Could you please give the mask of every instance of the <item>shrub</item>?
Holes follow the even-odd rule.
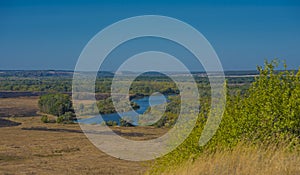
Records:
[[[49,119],[47,115],[43,115],[41,118],[41,121],[44,123],[49,123],[50,120]]]
[[[130,127],[135,126],[131,123],[133,122],[128,119],[120,119],[120,124],[118,125],[125,127]]]
[[[66,112],[65,114],[58,117],[57,118],[56,122],[59,123],[65,123],[65,124],[69,123],[73,123],[73,120],[74,122],[76,116],[75,115],[73,112]]]
[[[62,123],[64,120],[64,116],[59,116],[58,118],[57,116],[56,123]]]
[[[107,121],[106,124],[108,126],[116,126],[117,124],[117,122],[115,121],[109,120],[111,121]]]

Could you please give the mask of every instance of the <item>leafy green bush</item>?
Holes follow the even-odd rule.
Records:
[[[234,96],[229,96],[223,120],[216,135],[211,142],[216,142],[212,145],[217,145],[235,146],[239,140],[246,139],[252,142],[258,142],[271,140],[279,140],[288,137],[299,137],[300,133],[300,70],[296,75],[294,71],[288,71],[288,70],[277,72],[273,70],[278,64],[277,60],[270,63],[266,62],[264,68],[258,67],[260,74],[252,84],[247,92],[244,96],[238,94]]]
[[[58,117],[57,116],[56,123],[63,123],[67,124],[69,123],[73,123],[74,120],[76,116],[75,115],[73,112],[66,112],[65,114]]]
[[[109,120],[111,121],[107,121],[106,124],[108,126],[116,126],[117,124],[117,122],[115,121]]]
[[[120,124],[118,125],[125,127],[130,127],[135,126],[131,123],[133,122],[128,119],[124,118],[123,118],[121,119],[120,120]]]
[[[44,123],[49,123],[49,119],[47,115],[43,115],[41,118],[41,121]]]
[[[279,65],[277,61],[265,62],[264,68],[258,66],[259,75],[251,85],[248,90],[242,93],[231,94],[227,94],[226,108],[220,125],[216,133],[210,141],[203,147],[198,146],[198,142],[209,112],[210,99],[201,99],[201,108],[198,120],[196,126],[186,140],[178,147],[174,151],[155,161],[154,166],[150,173],[154,174],[158,174],[179,164],[188,159],[194,159],[200,155],[205,150],[208,152],[213,152],[217,149],[231,149],[241,142],[245,142],[251,144],[260,144],[288,142],[295,147],[300,147],[300,70],[297,73],[293,71],[288,71],[285,64],[285,71],[277,71],[273,70]]]
[[[58,118],[57,116],[56,123],[63,123],[64,120],[64,116],[59,116]]]

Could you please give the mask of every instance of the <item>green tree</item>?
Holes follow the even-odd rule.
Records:
[[[63,121],[70,121],[74,119],[75,119],[74,111],[72,107],[72,103],[69,95],[63,94],[45,94],[47,95],[42,95],[39,100],[38,104],[40,111],[49,114],[54,115],[60,117],[59,122],[63,119]]]

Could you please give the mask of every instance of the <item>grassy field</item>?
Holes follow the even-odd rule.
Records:
[[[246,145],[241,145],[231,150],[223,151],[219,151],[215,153],[204,154],[197,159],[193,161],[189,161],[177,168],[176,170],[172,169],[171,172],[165,172],[164,175],[232,175],[288,175],[300,175],[300,157],[299,153],[292,153],[286,150],[282,147],[276,149],[271,146],[267,148],[253,147]]]
[[[3,120],[12,121],[20,124],[17,126],[4,126],[0,127],[0,174],[131,174],[143,174],[147,169],[147,163],[143,162],[135,162],[120,160],[105,154],[96,148],[86,137],[77,124],[68,124],[68,125],[53,123],[49,123],[45,124],[40,121],[40,116],[35,116],[31,117],[18,117],[0,118]],[[113,127],[114,131],[125,138],[137,140],[153,139],[163,134],[168,130],[158,128],[130,127]],[[6,106],[5,111],[11,114],[24,116],[24,112],[29,111],[34,111],[36,107],[37,98],[27,97],[25,98],[13,98],[1,99],[1,111],[3,112],[3,106]]]
[[[38,97],[36,96],[34,97],[27,97],[7,98],[0,98],[0,117],[11,117],[16,116],[20,117],[25,116],[35,116],[38,110]]]

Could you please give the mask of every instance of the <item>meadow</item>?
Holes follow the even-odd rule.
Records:
[[[126,174],[130,175],[135,174],[144,174],[149,167],[147,162],[134,162],[122,160],[112,157],[102,152],[90,142],[81,130],[78,124],[72,124],[42,123],[39,116],[29,117],[17,117],[9,118],[9,120],[21,124],[17,126],[7,127],[0,127],[0,174],[92,174]],[[114,132],[128,139],[137,140],[153,139],[165,133],[166,129],[162,128],[124,127],[113,127]]]

